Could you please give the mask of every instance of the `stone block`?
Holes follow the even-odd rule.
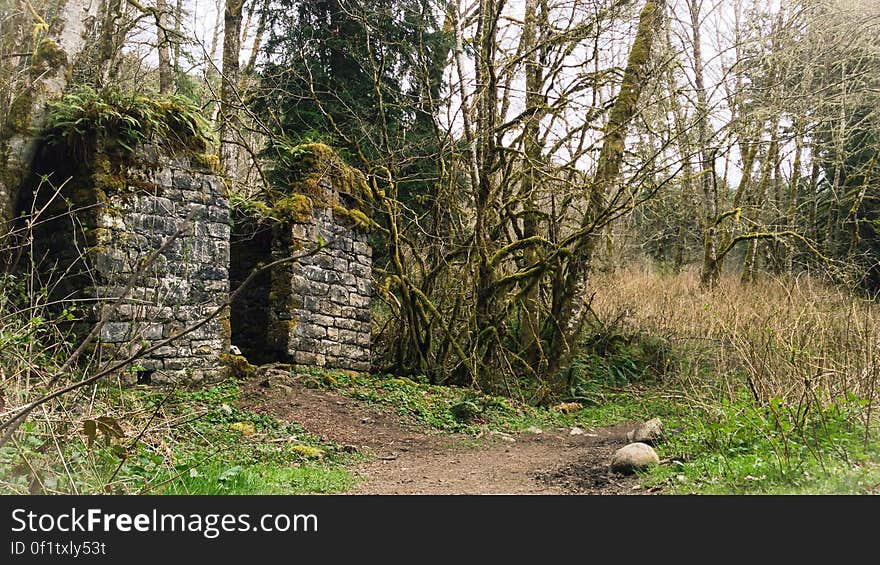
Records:
[[[323,313],[323,301],[319,297],[309,296],[303,296],[302,298],[303,308],[314,313]]]
[[[359,278],[356,284],[357,291],[359,295],[366,296],[370,296],[372,289],[372,283],[370,279]]]
[[[193,175],[183,171],[175,171],[172,180],[172,187],[176,189],[185,190],[190,190],[194,187]]]
[[[160,323],[151,323],[139,328],[139,336],[144,339],[151,340],[157,340],[162,339],[164,326]]]
[[[346,305],[350,303],[350,297],[348,292],[344,288],[338,287],[331,287],[329,295],[332,302],[342,305]]]
[[[230,227],[228,223],[220,222],[212,222],[207,225],[208,234],[212,237],[223,240],[228,240],[230,237]]]
[[[187,368],[192,365],[192,360],[187,357],[181,357],[177,358],[166,358],[164,361],[164,369],[169,370],[182,370]]]
[[[131,324],[128,322],[108,322],[101,328],[100,335],[100,340],[105,342],[116,343],[128,341],[131,336]]]
[[[172,357],[178,354],[178,348],[170,346],[163,346],[154,351],[152,355],[158,358]]]
[[[308,337],[318,339],[323,338],[327,336],[327,330],[325,327],[316,325],[310,325],[306,326],[299,326],[298,329],[302,327],[303,333]]]
[[[298,364],[307,365],[316,365],[317,363],[318,355],[314,353],[303,351],[296,351],[293,356],[294,361]]]
[[[334,259],[330,254],[326,253],[320,253],[314,256],[313,264],[323,270],[332,270],[334,267]]]
[[[352,344],[342,344],[340,348],[340,356],[353,360],[369,359],[369,352],[365,349],[359,346]]]
[[[327,327],[333,327],[335,323],[335,318],[328,316],[317,314],[312,318],[312,323],[322,326]]]
[[[356,320],[345,317],[337,317],[334,321],[334,326],[337,328],[347,330],[354,330],[360,325]]]
[[[341,279],[340,281],[342,285],[349,286],[353,286],[357,284],[358,278],[352,274],[347,272],[341,271],[337,271],[340,275]]]
[[[349,305],[356,308],[363,309],[368,309],[370,305],[370,300],[368,297],[357,294],[352,294],[349,298]]]
[[[363,264],[356,262],[352,262],[349,267],[348,272],[360,279],[369,278],[371,269]]]
[[[208,208],[207,214],[205,218],[210,222],[229,222],[229,208],[222,207],[216,206],[212,206]]]
[[[340,330],[339,335],[339,342],[343,344],[357,344],[357,333],[353,331],[347,330]]]

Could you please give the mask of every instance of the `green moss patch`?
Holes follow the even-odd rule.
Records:
[[[272,207],[271,216],[280,221],[285,222],[307,222],[313,213],[313,200],[308,196],[304,194],[295,193],[281,199]]]
[[[66,54],[56,42],[49,38],[42,38],[38,44],[31,61],[31,75],[37,76],[47,72],[54,73],[63,67],[67,65],[68,60]]]
[[[221,353],[218,360],[229,369],[231,377],[239,379],[248,379],[256,376],[256,368],[248,362],[244,356],[240,355]]]
[[[341,223],[357,230],[369,231],[377,225],[368,215],[371,192],[363,173],[347,164],[331,147],[320,143],[312,143],[293,145],[275,140],[269,150],[275,164],[268,172],[268,178],[274,187],[258,199],[233,199],[232,206],[240,215],[260,223],[271,220],[283,223],[304,223],[309,220],[315,208],[333,209],[334,217]],[[330,200],[331,192],[325,187],[325,183],[331,185],[333,192],[345,195],[346,206]]]

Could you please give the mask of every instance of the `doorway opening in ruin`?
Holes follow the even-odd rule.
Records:
[[[260,364],[276,361],[276,353],[269,340],[271,273],[268,269],[256,276],[231,304],[230,311],[231,341],[251,363]],[[256,269],[271,262],[272,230],[267,226],[255,226],[250,222],[245,221],[245,226],[234,226],[230,246],[230,289],[233,293],[247,278]]]

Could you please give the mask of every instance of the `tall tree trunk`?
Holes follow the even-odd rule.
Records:
[[[820,201],[819,190],[819,180],[821,172],[820,158],[817,153],[818,148],[815,140],[811,147],[811,169],[808,193],[811,199],[809,223],[810,223],[809,232],[813,241],[817,243],[819,242],[821,232],[820,228],[819,213],[819,205]]]
[[[217,58],[220,47],[220,38],[223,27],[223,21],[224,15],[222,10],[223,6],[222,0],[215,0],[215,9],[216,17],[212,31],[210,48],[207,54],[205,80],[211,87],[219,75],[216,63]]]
[[[180,39],[182,31],[183,9],[183,0],[176,0],[173,16],[174,20],[174,29],[176,36],[173,46],[172,61],[172,66],[175,73],[179,73],[181,69],[181,43]]]
[[[694,82],[697,100],[696,105],[697,133],[700,158],[700,184],[703,196],[703,262],[701,274],[701,284],[705,287],[715,287],[720,277],[721,264],[718,255],[718,231],[719,201],[715,176],[714,153],[709,147],[709,112],[707,91],[705,85],[701,40],[701,14],[702,0],[688,0],[693,46]]]
[[[753,216],[755,223],[761,225],[761,216],[766,204],[767,194],[775,176],[776,163],[778,162],[779,147],[778,136],[778,123],[772,123],[771,128],[771,140],[766,157],[760,182],[755,195]],[[754,283],[756,266],[758,256],[759,238],[749,239],[740,279],[742,284]]]
[[[257,59],[261,48],[264,35],[266,30],[267,20],[269,12],[269,0],[263,0],[259,8],[258,20],[250,55],[243,71],[244,75],[248,76],[252,74],[255,68]]]
[[[491,200],[493,191],[491,171],[495,157],[496,95],[497,88],[494,68],[496,19],[496,0],[480,0],[477,34],[479,48],[476,64],[477,106],[478,110],[476,140],[477,160],[480,173],[475,192],[475,218],[474,235],[476,247],[475,312],[475,322],[478,336],[477,343],[477,360],[479,371],[479,384],[487,390],[493,390],[496,383],[488,362],[495,347],[497,336],[494,326],[496,315],[492,289],[495,273],[490,261],[493,245],[490,230],[494,217],[494,204]]]
[[[161,94],[169,94],[173,89],[173,76],[171,64],[171,44],[168,32],[168,6],[165,0],[156,0],[156,7],[157,13],[156,17],[157,33],[158,64],[159,82],[159,90]]]
[[[240,44],[242,17],[243,0],[226,0],[224,15],[224,30],[220,108],[219,118],[220,154],[221,163],[228,177],[234,181],[237,171],[237,146],[231,139],[236,135],[237,107],[237,90],[239,74]]]
[[[542,92],[542,67],[539,59],[538,36],[538,5],[541,0],[526,0],[525,5],[524,24],[521,42],[521,49],[525,55],[525,112],[527,116],[523,129],[523,139],[524,159],[520,198],[523,204],[523,238],[527,239],[539,235],[540,219],[535,191],[537,175],[542,152],[539,136],[544,104]],[[528,286],[525,290],[521,302],[520,333],[522,356],[534,369],[538,370],[540,329],[542,322],[540,317],[538,280],[534,279],[526,282]],[[528,268],[539,261],[539,254],[536,247],[530,247],[524,253],[524,267]]]
[[[619,94],[611,109],[608,121],[604,129],[603,144],[599,157],[596,171],[590,187],[589,208],[580,225],[584,234],[574,243],[560,295],[555,297],[548,329],[549,374],[554,375],[571,361],[576,342],[581,333],[586,306],[585,291],[594,250],[601,236],[601,227],[606,220],[606,193],[612,184],[617,182],[624,155],[625,140],[629,124],[635,116],[642,91],[648,81],[648,69],[653,53],[653,46],[661,28],[665,6],[665,0],[647,0],[640,14],[637,32],[630,51]]]
[[[22,42],[22,50],[33,54],[22,59],[19,68],[13,70],[15,76],[22,77],[18,82],[13,79],[12,93],[8,106],[0,115],[6,119],[0,124],[0,233],[6,233],[6,223],[14,217],[20,188],[31,168],[39,140],[37,135],[44,123],[46,103],[60,96],[76,68],[83,67],[81,59],[85,52],[101,51],[100,46],[95,44],[100,36],[100,26],[90,25],[100,18],[101,4],[85,0],[59,0],[55,2],[35,3],[34,15],[41,18],[48,30],[33,37],[32,30],[36,23],[30,18],[23,18],[23,30],[6,29],[7,33],[15,33]],[[46,17],[38,16],[38,10]]]
[[[694,192],[693,183],[693,165],[691,155],[691,141],[686,125],[686,120],[679,96],[672,65],[668,65],[666,74],[668,99],[673,117],[673,122],[678,149],[682,162],[681,175],[682,179],[680,201],[684,210],[696,209],[693,205]],[[679,273],[684,264],[686,248],[685,229],[684,223],[680,222],[677,229],[674,253],[674,272]],[[671,49],[671,43],[668,26],[666,32],[666,45]]]
[[[788,206],[784,222],[784,229],[793,231],[797,229],[797,212],[799,205],[799,185],[801,180],[802,158],[804,143],[804,139],[802,121],[798,120],[795,125],[795,153],[789,187],[788,198]],[[790,275],[794,275],[794,251],[788,250],[785,257],[786,265],[786,272]]]

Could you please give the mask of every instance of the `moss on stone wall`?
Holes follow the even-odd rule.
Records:
[[[14,97],[8,109],[6,124],[6,129],[9,134],[17,133],[20,134],[28,133],[31,128],[31,119],[33,108],[33,92],[31,88]]]
[[[273,348],[284,357],[287,350],[290,338],[298,322],[294,319],[288,320],[277,320],[269,325],[267,333],[267,340],[271,347]]]
[[[234,378],[241,379],[248,379],[256,376],[256,368],[248,362],[244,356],[224,353],[221,353],[218,358],[221,364],[227,367],[229,371],[229,375]]]
[[[335,204],[331,206],[335,218],[340,224],[345,225],[357,230],[369,232],[378,224],[359,209],[351,209]]]
[[[269,302],[275,304],[281,303],[282,300],[287,301],[292,293],[291,288],[292,270],[290,265],[281,265],[272,273],[269,291]]]
[[[377,225],[369,216],[370,190],[363,173],[345,163],[331,147],[320,143],[310,143],[292,146],[276,144],[276,164],[270,171],[269,177],[275,187],[258,199],[233,199],[232,205],[239,214],[259,222],[269,219],[284,223],[307,223],[315,208],[332,209],[335,217],[341,223],[359,231],[369,231]],[[353,207],[346,207],[337,202],[334,193],[345,195],[345,202],[353,203]]]
[[[319,193],[321,180],[329,181],[336,192],[347,194],[359,200],[368,201],[370,195],[365,176],[360,171],[344,162],[338,154],[329,146],[319,143],[310,143],[292,146],[281,152],[281,156],[273,171],[277,173],[281,172],[292,191],[311,195]]]
[[[295,193],[278,200],[272,208],[271,215],[276,219],[283,222],[307,222],[313,213],[313,200],[306,194]]]
[[[185,153],[195,161],[207,163],[215,162],[205,153],[212,143],[209,125],[197,107],[182,97],[151,97],[108,90],[98,91],[85,86],[67,93],[61,98],[48,104],[47,126],[42,136],[47,145],[60,147],[74,158],[88,160],[98,152],[124,159],[130,159],[139,145],[150,144],[162,146],[170,153]]]
[[[192,154],[192,160],[194,164],[214,173],[221,173],[221,163],[218,155],[208,152],[200,153],[196,152]]]

